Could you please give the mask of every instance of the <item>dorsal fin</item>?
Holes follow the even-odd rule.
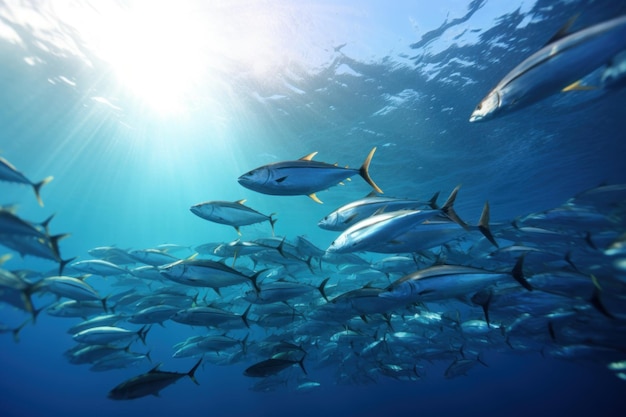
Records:
[[[571,34],[569,30],[576,20],[580,14],[580,12],[570,18],[543,46],[546,46],[559,40]]]
[[[312,160],[313,158],[318,152],[316,151],[300,158],[299,160],[308,161]]]
[[[158,370],[158,369],[161,365],[163,363],[159,363],[151,369],[148,373],[160,372]]]
[[[243,205],[247,200],[248,199],[243,199],[235,201],[235,203]]]

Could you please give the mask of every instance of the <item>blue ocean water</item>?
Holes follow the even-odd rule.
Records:
[[[377,147],[369,174],[388,196],[426,199],[439,190],[444,195],[462,183],[455,207],[462,219],[476,225],[485,201],[490,202],[492,223],[503,223],[559,206],[578,193],[603,184],[626,184],[624,127],[626,90],[579,91],[559,94],[518,112],[479,124],[467,122],[474,107],[507,72],[540,47],[571,17],[579,13],[574,30],[626,13],[623,1],[436,2],[336,2],[316,0],[303,5],[285,1],[216,3],[120,2],[106,7],[88,2],[43,2],[33,7],[12,1],[0,5],[0,154],[35,182],[51,174],[55,179],[41,189],[44,207],[39,207],[30,187],[0,181],[0,205],[15,205],[20,217],[39,223],[54,213],[50,234],[71,234],[59,242],[63,259],[90,260],[89,249],[110,245],[129,250],[176,243],[192,250],[203,243],[231,242],[239,237],[233,227],[207,222],[191,214],[189,206],[207,200],[241,201],[263,213],[276,213],[275,235],[291,241],[302,235],[323,250],[339,235],[319,228],[316,223],[335,208],[369,194],[371,188],[359,177],[316,194],[324,203],[319,205],[306,196],[273,196],[252,192],[236,183],[241,174],[267,163],[296,159],[317,150],[316,160],[359,167],[372,147]],[[529,415],[622,415],[624,384],[601,357],[558,358],[541,349],[503,351],[485,346],[480,355],[488,366],[476,365],[465,377],[444,378],[451,361],[420,359],[420,380],[403,382],[372,372],[304,358],[309,380],[320,384],[311,390],[294,390],[293,381],[304,377],[296,366],[288,370],[288,384],[266,393],[252,390],[256,382],[242,373],[261,358],[245,356],[230,365],[203,364],[196,373],[199,387],[186,377],[154,396],[128,401],[111,401],[106,395],[114,386],[159,364],[163,370],[187,373],[197,360],[172,358],[173,346],[200,331],[170,322],[151,328],[145,346],[136,341],[132,350],[150,353],[153,360],[125,369],[94,373],[87,365],[71,365],[63,353],[76,345],[67,329],[83,319],[54,317],[44,312],[20,331],[18,344],[7,333],[0,336],[0,412],[1,416],[166,415],[172,414],[285,416],[344,415]],[[1,249],[14,255],[2,268],[37,270],[45,276],[57,274],[58,263]],[[2,303],[0,322],[14,328],[28,318],[27,314]],[[118,285],[115,277],[87,279],[104,295],[128,290]],[[270,226],[266,223],[242,227],[242,240],[271,236]],[[254,325],[251,339],[261,340],[272,332]],[[51,296],[34,297],[35,308],[55,302]],[[354,379],[338,377],[343,372],[356,375]],[[374,260],[378,255],[362,253],[363,258]],[[232,333],[244,337],[245,328]]]

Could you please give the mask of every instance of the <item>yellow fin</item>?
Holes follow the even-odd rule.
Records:
[[[0,265],[4,264],[6,262],[12,258],[12,254],[9,253],[9,254],[2,255],[0,258]]]
[[[575,82],[562,89],[562,92],[579,91],[591,91],[596,89],[599,87],[582,85],[582,80],[579,80]]]
[[[590,276],[594,285],[598,290],[602,290],[602,289],[600,285],[596,276],[592,274],[591,276]]]
[[[300,160],[302,160],[309,161],[313,159],[313,158],[318,152],[316,151],[300,158]]]
[[[313,194],[309,194],[308,197],[309,197],[316,202],[320,204],[322,204],[324,203],[320,200],[319,199],[315,194],[316,193],[311,193]]]
[[[242,204],[242,205],[248,200],[246,199],[243,199],[235,201],[235,203]]]

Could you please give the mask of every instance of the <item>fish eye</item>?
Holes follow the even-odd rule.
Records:
[[[482,108],[482,102],[477,105],[477,110],[481,110]]]

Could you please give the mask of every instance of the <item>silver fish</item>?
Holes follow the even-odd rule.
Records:
[[[428,220],[440,217],[454,220],[462,226],[467,226],[456,216],[453,206],[459,189],[458,185],[452,192],[444,205],[441,209],[421,210],[401,210],[377,214],[360,221],[351,226],[332,242],[327,251],[338,253],[361,251],[377,247],[396,244],[395,238]]]
[[[358,222],[375,214],[379,214],[383,212],[389,212],[404,209],[422,209],[428,207],[437,209],[436,200],[439,193],[436,193],[428,202],[417,200],[402,199],[372,195],[366,197],[352,202],[340,207],[327,215],[317,223],[319,227],[326,230],[343,231]]]
[[[81,279],[67,276],[52,276],[43,279],[35,284],[32,291],[41,291],[51,293],[56,295],[59,297],[64,297],[79,301],[94,300],[101,300],[104,309],[106,310],[106,300],[100,297],[100,296],[94,288]]]
[[[277,220],[273,218],[275,212],[269,215],[265,215],[244,205],[246,199],[233,202],[223,201],[209,201],[194,205],[189,209],[194,214],[206,220],[222,224],[233,226],[239,235],[240,233],[240,226],[248,225],[262,222],[269,221],[272,229],[272,233],[274,233],[274,225]]]
[[[431,301],[448,299],[474,293],[486,287],[507,281],[511,276],[521,285],[529,291],[533,288],[523,275],[523,257],[520,258],[512,270],[507,273],[464,266],[444,265],[439,265],[427,268],[402,277],[388,286],[379,296],[384,299],[393,299],[404,305],[419,301]]]
[[[43,207],[43,202],[40,196],[40,190],[42,186],[48,183],[53,180],[52,176],[47,177],[39,182],[35,183],[28,179],[24,174],[19,171],[8,161],[0,156],[0,180],[10,182],[25,184],[32,186],[34,190],[38,203]]]
[[[111,262],[99,259],[90,259],[76,262],[71,264],[70,267],[80,272],[103,276],[108,276],[119,275],[128,273],[127,270],[112,263]]]
[[[145,339],[150,327],[146,326],[142,327],[139,331],[133,331],[118,327],[110,326],[101,326],[91,328],[81,331],[73,336],[73,339],[79,343],[104,345],[112,343],[117,343],[126,342],[134,339],[138,337],[145,345]]]
[[[615,55],[626,48],[626,16],[621,16],[569,34],[565,33],[573,21],[568,22],[545,46],[523,61],[506,75],[487,95],[477,106],[470,117],[469,122],[482,121],[532,104],[560,91],[577,88],[576,82],[585,76],[608,62]]]
[[[311,160],[318,152],[312,153],[294,161],[277,162],[259,167],[239,177],[238,181],[242,186],[261,193],[273,195],[307,195],[316,202],[322,203],[315,194],[357,174],[358,174],[378,192],[382,194],[382,190],[374,183],[369,174],[369,166],[376,148],[375,146],[370,152],[359,170],[341,167],[336,165]]]

